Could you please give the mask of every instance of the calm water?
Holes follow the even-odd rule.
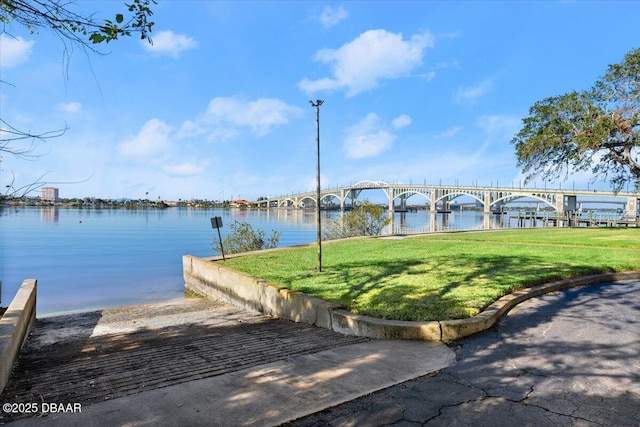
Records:
[[[235,220],[248,222],[256,229],[263,229],[268,236],[273,229],[281,232],[280,246],[316,242],[315,211],[273,209],[269,210],[206,210],[182,208],[171,208],[163,210],[103,210],[48,208],[21,208],[17,210],[5,209],[0,212],[0,279],[2,283],[2,306],[8,305],[24,279],[35,277],[38,281],[38,315],[102,308],[170,299],[183,296],[182,255],[189,254],[202,257],[216,255],[211,246],[214,239],[218,239],[217,233],[211,229],[210,217],[221,216],[223,220],[222,237],[230,230],[229,225]],[[397,214],[393,232],[401,233],[455,229],[483,228],[487,224],[492,228],[501,226],[499,216],[484,217],[481,213],[471,212],[431,215],[426,210],[403,214]],[[328,222],[339,216],[339,212],[323,212],[323,221]]]

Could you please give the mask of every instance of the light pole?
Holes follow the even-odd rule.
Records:
[[[315,101],[309,101],[312,107],[316,108],[316,146],[317,150],[316,175],[316,211],[317,233],[317,245],[318,249],[317,264],[318,273],[322,271],[322,254],[321,231],[321,219],[320,206],[321,194],[320,171],[320,135],[319,108],[323,103],[325,101],[319,99]]]

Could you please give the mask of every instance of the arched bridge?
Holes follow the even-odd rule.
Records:
[[[563,213],[577,210],[578,206],[577,196],[589,196],[626,198],[625,209],[625,216],[636,218],[639,211],[640,193],[595,191],[568,189],[538,189],[534,188],[457,186],[440,185],[392,184],[383,181],[363,180],[352,185],[330,189],[321,190],[320,203],[321,207],[338,206],[333,200],[338,200],[340,209],[344,210],[345,206],[354,205],[355,201],[364,190],[382,190],[387,197],[390,212],[394,212],[396,201],[401,208],[406,207],[406,199],[417,194],[425,199],[432,212],[448,210],[450,203],[459,197],[467,196],[476,200],[478,204],[483,206],[484,212],[500,211],[506,204],[524,199],[538,201],[549,206],[559,213]],[[315,207],[317,195],[315,191],[264,199],[257,202],[258,207],[289,207],[294,208]]]

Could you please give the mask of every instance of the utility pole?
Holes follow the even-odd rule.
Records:
[[[317,271],[322,272],[322,253],[321,230],[321,216],[320,207],[321,193],[320,170],[320,133],[319,108],[323,103],[325,101],[319,99],[315,101],[309,101],[312,107],[316,108],[316,145],[317,149],[316,176],[316,211],[317,233],[317,245],[318,249],[317,266]]]

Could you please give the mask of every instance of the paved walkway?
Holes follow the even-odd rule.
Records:
[[[164,303],[135,306],[39,319],[23,351],[9,383],[0,397],[3,407],[0,422],[14,421],[15,426],[34,426],[199,425],[232,426],[275,425],[305,416],[407,380],[441,369],[454,361],[454,352],[441,343],[377,340],[345,336],[328,330],[273,318],[206,299],[182,299]]]
[[[572,289],[530,300],[516,307],[492,329],[456,342],[457,362],[433,375],[418,378],[291,423],[292,426],[534,426],[640,426],[640,280]]]

